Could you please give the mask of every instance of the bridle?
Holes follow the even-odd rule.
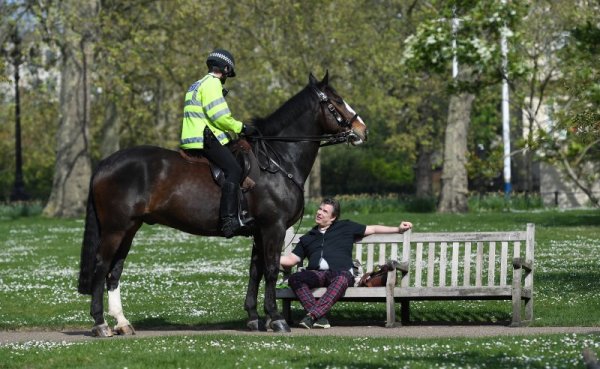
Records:
[[[312,142],[321,142],[320,147],[332,145],[347,142],[352,138],[356,137],[356,135],[351,129],[352,123],[359,118],[357,112],[349,120],[342,117],[327,95],[314,86],[312,86],[312,90],[318,95],[320,105],[327,109],[334,118],[339,126],[343,128],[347,128],[347,130],[336,134],[325,134],[317,136],[264,136],[262,135],[250,137],[253,140],[297,142],[307,141]]]
[[[358,115],[356,112],[353,117],[348,120],[341,117],[338,111],[335,107],[331,102],[329,97],[323,92],[313,86],[313,89],[319,98],[319,102],[323,105],[325,105],[329,111],[333,116],[337,122],[340,127],[350,128],[354,120],[358,119]]]
[[[292,173],[284,169],[281,165],[281,158],[278,152],[268,145],[265,141],[275,141],[298,142],[306,141],[319,142],[321,147],[347,142],[356,135],[351,129],[352,123],[359,118],[357,113],[351,119],[344,119],[326,94],[314,86],[312,86],[312,90],[316,93],[319,99],[319,104],[330,112],[340,127],[348,129],[344,131],[336,134],[325,134],[317,136],[265,136],[261,135],[249,137],[252,140],[259,141],[254,146],[255,154],[258,160],[260,169],[272,173],[281,172],[295,184],[299,189],[303,197],[304,194],[304,183],[299,182]],[[266,159],[266,163],[261,164],[261,155]]]

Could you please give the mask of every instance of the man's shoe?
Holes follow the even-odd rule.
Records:
[[[300,321],[299,326],[304,328],[309,329],[313,328],[314,320],[310,315],[307,315]]]
[[[326,329],[331,328],[331,326],[329,322],[325,317],[321,317],[313,323],[313,328]]]

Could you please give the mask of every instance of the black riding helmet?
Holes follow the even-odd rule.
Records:
[[[214,66],[219,68],[225,76],[230,77],[235,77],[236,75],[234,68],[235,61],[233,55],[229,51],[222,49],[216,49],[210,53],[207,59],[206,63],[210,70]]]

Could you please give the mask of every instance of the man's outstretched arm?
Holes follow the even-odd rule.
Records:
[[[395,233],[403,233],[412,228],[412,223],[407,221],[402,221],[399,226],[395,227],[379,225],[367,225],[365,231],[364,235],[367,236],[372,234]]]

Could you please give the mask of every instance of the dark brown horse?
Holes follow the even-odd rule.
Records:
[[[108,289],[109,314],[117,320],[115,330],[122,334],[132,334],[134,330],[123,314],[120,296],[119,279],[134,236],[143,223],[153,224],[158,223],[197,235],[222,236],[218,226],[220,189],[212,179],[208,166],[185,161],[177,152],[157,147],[145,146],[122,150],[102,160],[91,179],[81,260],[78,292],[91,295],[91,314],[95,322],[92,332],[99,336],[111,336],[112,332],[105,322],[103,300],[105,282]],[[286,229],[297,222],[301,216],[304,207],[303,186],[310,172],[322,141],[329,143],[349,142],[355,145],[366,140],[367,130],[365,124],[328,83],[328,74],[319,82],[310,74],[308,85],[267,118],[253,121],[262,137],[253,142],[253,150],[258,157],[261,169],[255,188],[246,194],[249,210],[255,220],[252,230],[254,239],[245,307],[249,317],[248,326],[252,331],[261,329],[257,307],[257,297],[260,280],[265,279],[264,310],[267,316],[267,327],[279,332],[290,332],[289,327],[277,309],[275,298],[275,286],[279,270],[279,259]]]

